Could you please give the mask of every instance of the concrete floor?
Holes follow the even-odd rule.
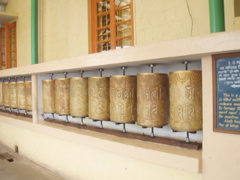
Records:
[[[38,165],[26,158],[13,151],[9,148],[0,143],[0,155],[3,153],[7,153],[14,157],[12,163],[5,159],[0,159],[0,180],[65,180],[62,177]]]

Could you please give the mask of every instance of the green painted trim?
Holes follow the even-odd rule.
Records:
[[[32,0],[31,3],[31,63],[34,64],[38,64],[38,0]]]
[[[222,0],[209,0],[209,4],[210,24],[210,32],[212,33],[225,31],[225,27],[224,10],[224,1]]]

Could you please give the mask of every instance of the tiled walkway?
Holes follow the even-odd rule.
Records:
[[[0,143],[0,180],[63,180],[65,179],[61,177],[42,167],[38,165],[26,158],[13,151]],[[12,160],[11,162],[11,157],[13,158]],[[10,160],[8,162],[7,158],[8,159]]]

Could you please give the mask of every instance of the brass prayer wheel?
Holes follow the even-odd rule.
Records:
[[[168,76],[167,74],[157,73],[141,73],[137,75],[137,110],[138,108],[137,115],[138,115],[137,120],[137,124],[138,124],[144,127],[161,127],[167,124],[169,113],[169,87]]]
[[[87,117],[88,115],[88,80],[87,78],[79,77],[74,77],[70,78],[70,115],[74,116],[75,117]]]
[[[108,120],[110,119],[109,106],[110,101],[109,92],[109,77],[89,77],[88,80],[88,114],[89,118],[93,119],[94,120]]]
[[[110,116],[111,121],[113,121],[117,123],[134,123],[137,119],[137,86],[137,80],[136,76],[118,75],[114,76],[110,76]]]
[[[46,113],[55,113],[55,80],[42,80],[42,90],[43,106],[43,112]]]
[[[17,108],[20,109],[25,109],[25,86],[23,81],[18,81],[17,84]]]
[[[9,82],[4,82],[3,85],[3,104],[5,107],[9,107],[10,105],[10,99],[9,86]]]
[[[25,107],[25,109],[28,110],[32,110],[32,82],[30,81],[25,81],[25,104],[26,102]]]
[[[17,108],[17,89],[16,82],[10,82],[9,85],[10,100],[10,107],[13,108]]]
[[[0,82],[0,106],[3,106],[3,84],[4,83]]]
[[[189,70],[185,71],[176,71],[170,73],[170,125],[173,130],[180,131],[192,132],[197,131],[202,129],[202,75],[201,71],[192,71]]]
[[[68,78],[60,78],[55,80],[55,109],[57,114],[62,115],[69,115],[70,113],[70,79]]]

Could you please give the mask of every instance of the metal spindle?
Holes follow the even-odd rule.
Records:
[[[66,77],[67,79],[67,76],[68,72],[64,72],[65,79]]]
[[[157,65],[155,64],[149,64],[149,67],[151,67],[151,73],[155,72],[154,71],[154,67]]]
[[[152,127],[151,130],[151,137],[154,137],[154,127]]]
[[[25,76],[21,77],[23,78],[23,81],[25,81]]]
[[[121,68],[123,71],[123,75],[125,75],[125,72],[128,67],[126,66],[122,66]],[[126,125],[127,124],[123,123],[123,132],[126,133]]]
[[[80,124],[84,126],[85,125],[83,120],[83,116],[81,119],[81,123]]]
[[[98,69],[98,70],[100,73],[100,77],[102,77],[102,71],[103,73],[104,69]]]
[[[82,70],[80,72],[82,78],[83,76],[84,71]]]
[[[51,113],[52,115],[53,120],[55,120],[54,113]]]
[[[69,123],[68,116],[67,114],[66,117],[66,122]]]
[[[181,63],[184,64],[185,64],[185,70],[188,70],[188,64],[192,63],[191,62],[186,60]]]
[[[124,122],[123,125],[123,133],[126,133],[126,127]]]
[[[101,119],[100,122],[100,128],[103,129],[103,124]]]
[[[190,143],[189,132],[187,132],[186,142],[189,143]]]
[[[186,60],[181,63],[185,65],[185,70],[188,70],[188,64],[191,62]],[[186,143],[190,143],[189,132],[187,132],[186,135]]]
[[[51,73],[50,76],[51,76],[51,80],[53,80],[53,75],[55,74]]]
[[[123,71],[123,75],[125,75],[125,70],[129,67],[123,66],[121,68]]]

